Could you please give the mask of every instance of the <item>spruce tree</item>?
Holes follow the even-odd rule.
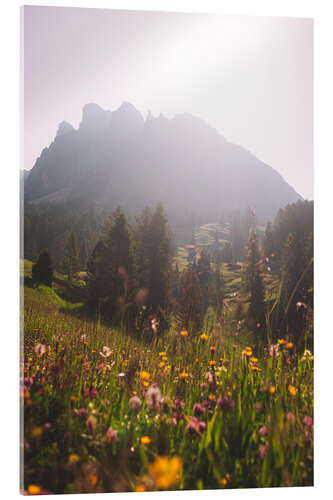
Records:
[[[71,231],[68,237],[65,247],[64,251],[64,255],[62,263],[62,268],[67,276],[68,284],[72,284],[73,279],[78,271],[79,269],[79,259],[78,255],[77,242],[75,232]]]
[[[128,325],[132,319],[133,307],[133,300],[135,281],[135,270],[133,241],[132,232],[124,213],[119,206],[109,219],[105,223],[101,240],[97,244],[94,249],[88,263],[88,280],[87,278],[89,298],[91,302],[99,305],[101,313],[115,324],[123,323]]]
[[[39,256],[37,263],[33,266],[32,271],[32,277],[34,281],[41,283],[47,286],[52,287],[53,275],[53,269],[52,258],[48,249],[44,249]]]
[[[191,334],[195,334],[201,330],[203,324],[204,312],[204,308],[203,297],[200,285],[200,282],[197,276],[190,267],[183,271],[181,279],[177,304],[176,315],[177,328],[186,330]]]
[[[249,313],[250,323],[258,338],[265,340],[264,336],[265,332],[265,301],[264,284],[262,275],[263,265],[263,258],[259,251],[258,244],[258,238],[254,230],[252,228],[250,231],[245,253],[244,264],[244,270],[243,283],[245,292],[249,294]]]
[[[136,252],[138,276],[138,287],[146,289],[148,292],[146,300],[146,316],[151,315],[159,319],[160,329],[164,329],[167,325],[171,264],[171,254],[170,231],[165,213],[161,204],[158,204],[154,210],[147,208],[144,209],[141,215],[137,220],[136,235]]]

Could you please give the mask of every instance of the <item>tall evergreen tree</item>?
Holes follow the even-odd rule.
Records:
[[[107,221],[103,229],[102,239],[98,242],[93,251],[88,263],[88,291],[91,302],[99,305],[101,313],[116,324],[121,322],[128,324],[132,318],[133,310],[133,301],[135,277],[135,269],[133,243],[132,232],[125,215],[119,206],[117,209]]]
[[[33,266],[32,271],[32,277],[34,281],[38,282],[50,287],[52,286],[53,276],[53,267],[51,255],[49,251],[46,249],[44,249],[39,256],[37,263]]]
[[[150,315],[157,316],[160,322],[160,328],[163,329],[167,324],[167,319],[171,258],[170,230],[161,204],[158,204],[153,211],[146,207],[137,221],[136,234],[136,249],[138,276],[138,286],[147,290],[148,294],[146,300],[146,315]]]
[[[204,311],[203,297],[200,285],[200,282],[197,276],[191,268],[187,268],[182,274],[176,312],[176,319],[178,328],[187,330],[191,335],[199,332],[203,325]]]
[[[64,255],[62,263],[62,268],[67,276],[68,282],[70,285],[79,269],[79,259],[77,246],[77,242],[75,232],[71,231],[68,237],[65,247],[64,251]]]
[[[245,291],[249,294],[249,313],[250,321],[257,337],[266,340],[264,337],[265,329],[265,301],[264,284],[262,275],[263,259],[258,247],[258,238],[254,230],[252,229],[249,234],[244,261],[244,271],[243,282]]]
[[[202,250],[199,258],[195,266],[195,270],[199,279],[202,293],[203,297],[204,310],[206,311],[207,307],[209,306],[210,298],[211,273],[211,265],[209,257],[207,253],[203,250]]]

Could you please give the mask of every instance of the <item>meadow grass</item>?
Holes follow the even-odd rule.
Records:
[[[26,286],[24,312],[24,352],[21,395],[24,412],[24,490],[29,494],[46,492],[59,493],[137,491],[169,489],[206,489],[313,485],[313,355],[309,352],[296,352],[294,345],[281,338],[277,352],[256,345],[245,325],[240,331],[232,308],[225,311],[224,320],[217,321],[212,310],[207,313],[202,337],[178,331],[173,327],[165,334],[146,339],[130,335],[79,315],[80,305],[64,301],[53,288]]]

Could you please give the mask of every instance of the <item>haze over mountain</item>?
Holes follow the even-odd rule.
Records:
[[[125,211],[134,214],[146,206],[161,201],[169,214],[200,214],[212,219],[223,212],[243,211],[250,206],[261,217],[272,217],[278,209],[301,198],[279,173],[240,146],[230,143],[214,129],[198,118],[188,114],[177,115],[170,120],[161,115],[156,118],[149,114],[146,120],[132,104],[124,102],[117,111],[106,111],[96,104],[91,103],[84,106],[81,124],[77,130],[67,122],[60,123],[56,137],[49,147],[44,148],[25,182],[25,200],[32,203],[51,202],[76,199],[110,208],[120,204]]]

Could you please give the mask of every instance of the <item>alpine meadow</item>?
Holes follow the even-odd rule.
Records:
[[[275,80],[273,65],[248,67],[239,53],[264,59],[259,49],[264,23],[274,23],[274,18],[241,18],[224,16],[42,7],[24,7],[25,45],[25,152],[40,150],[21,172],[23,245],[21,254],[22,320],[24,330],[21,361],[22,469],[21,492],[26,495],[313,486],[313,202],[303,186],[312,175],[302,174],[302,156],[290,131],[284,143],[284,126],[292,117],[292,79],[304,74],[300,62],[289,77],[289,97],[282,96],[274,125],[261,118],[286,87],[282,76],[278,88],[249,99],[258,106],[253,115],[246,111],[247,92],[253,92],[256,71],[266,83]],[[311,20],[291,20],[275,19],[282,46],[262,40],[274,62],[285,43],[290,59],[304,48],[285,41],[294,35],[311,41]],[[167,87],[152,87],[153,77],[146,67],[145,49],[156,56],[156,74]],[[46,80],[42,58],[62,75],[58,88]],[[208,106],[212,94],[217,104],[229,90],[234,97],[233,109]],[[197,74],[199,57],[214,60],[214,72]],[[236,125],[219,132],[235,120],[249,141],[239,146]],[[273,146],[286,147],[291,161],[283,161]],[[232,78],[239,65],[245,75],[232,89]],[[257,158],[254,137],[257,130],[264,146]],[[184,41],[193,34],[198,60]],[[107,90],[113,111],[108,110],[104,91],[110,78],[114,86]],[[47,126],[56,127],[45,148]],[[167,71],[178,57],[173,81]],[[269,152],[276,155],[276,169],[269,165]],[[180,52],[165,49],[176,39]],[[207,75],[220,86],[210,91]],[[146,44],[151,33],[157,47]],[[182,87],[186,80],[192,103]],[[48,105],[43,106],[44,93],[49,92]],[[142,65],[142,72],[137,70],[136,53]],[[38,95],[33,88],[39,74]],[[133,85],[132,65],[138,78]],[[142,113],[149,106],[159,111]],[[227,50],[234,63],[229,68]],[[240,41],[249,36],[249,47]],[[300,125],[294,137],[306,129]],[[202,44],[197,41],[198,29],[202,36]],[[252,43],[257,30],[258,46]],[[181,94],[184,106],[175,98]],[[288,107],[289,119],[282,113]],[[200,82],[201,94],[195,92]]]

